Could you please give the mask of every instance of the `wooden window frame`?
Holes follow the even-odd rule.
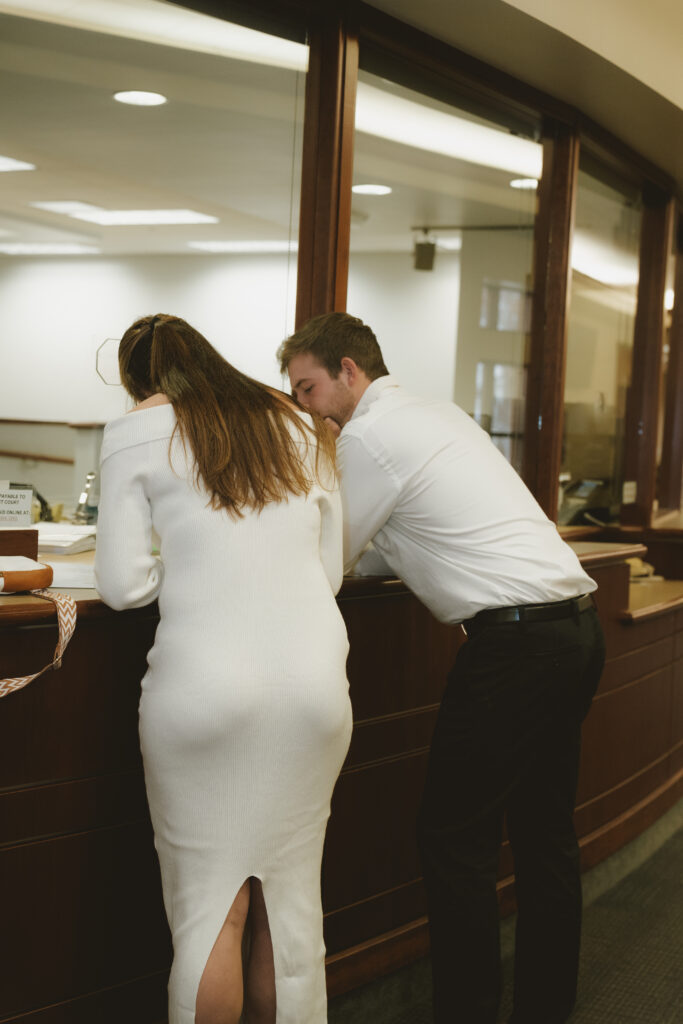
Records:
[[[659,512],[679,511],[683,500],[683,207],[679,206],[675,212],[674,249],[675,266],[674,275],[674,289],[675,297],[669,336],[669,361],[666,384],[664,424],[660,470],[657,485],[657,495]]]
[[[523,477],[548,516],[556,519],[562,438],[571,242],[579,147],[641,186],[645,201],[631,386],[627,410],[625,453],[626,478],[636,481],[637,501],[622,507],[622,523],[649,526],[655,499],[656,424],[663,329],[664,251],[671,223],[676,185],[669,176],[575,108],[360,1],[330,0],[322,6],[314,0],[173,0],[181,5],[264,29],[287,26],[293,36],[309,30],[310,63],[306,86],[296,314],[297,327],[317,313],[345,309],[348,272],[355,102],[360,47],[368,45],[381,50],[475,104],[513,116],[543,118],[544,167],[534,242],[534,291],[529,357]],[[680,408],[683,383],[683,257],[679,246],[677,282],[660,485],[660,505],[680,504],[681,463],[683,459],[683,413]]]
[[[635,483],[635,501],[622,502],[620,520],[622,525],[647,527],[651,525],[655,500],[657,461],[657,435],[664,323],[666,278],[674,204],[671,196],[651,186],[644,189],[639,260],[639,276],[630,387],[627,396],[624,444],[624,480]]]
[[[570,254],[575,212],[580,144],[577,132],[571,127],[556,122],[543,125],[543,171],[538,192],[538,207],[534,237],[534,282],[527,383],[523,478],[548,517],[554,521],[557,517],[564,415],[564,399],[568,322],[568,306],[571,276]]]
[[[311,29],[309,67],[306,86],[300,214],[296,317],[296,327],[300,326],[313,316],[327,312],[345,310],[348,275],[355,105],[358,70],[358,36],[343,16],[328,13]]]

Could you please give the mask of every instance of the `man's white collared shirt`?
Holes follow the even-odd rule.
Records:
[[[559,601],[596,590],[596,586],[516,473],[485,432],[457,405],[424,399],[407,393],[389,374],[370,383],[337,441],[345,524],[345,567],[365,576],[390,571],[403,580],[441,622],[454,623],[467,620],[482,609]],[[374,548],[363,553],[371,540]]]

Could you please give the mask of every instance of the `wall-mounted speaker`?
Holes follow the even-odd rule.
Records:
[[[419,270],[429,271],[433,270],[435,254],[435,243],[428,241],[416,241],[414,249],[414,269]]]

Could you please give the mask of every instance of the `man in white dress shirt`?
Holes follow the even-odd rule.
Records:
[[[500,995],[499,928],[496,881],[504,815],[514,857],[518,908],[513,1024],[561,1024],[569,1018],[575,1001],[581,922],[581,892],[578,849],[573,822],[582,723],[598,683],[604,660],[604,643],[590,593],[597,588],[508,462],[474,421],[455,405],[411,396],[388,373],[373,331],[359,320],[342,312],[316,316],[284,343],[278,353],[298,402],[325,417],[336,434],[345,518],[345,569],[364,575],[391,573],[400,577],[441,622],[464,625],[467,637],[450,672],[433,738],[418,832],[429,905],[436,1024],[496,1024]]]

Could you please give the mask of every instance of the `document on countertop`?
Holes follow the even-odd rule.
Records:
[[[65,589],[95,589],[94,562],[85,563],[79,560],[72,562],[42,558],[43,563],[49,565],[53,568],[53,580],[50,588]]]
[[[38,531],[38,545],[39,553],[51,553],[72,554],[95,549],[96,525],[80,525],[60,522],[58,523],[40,522],[36,524]]]

